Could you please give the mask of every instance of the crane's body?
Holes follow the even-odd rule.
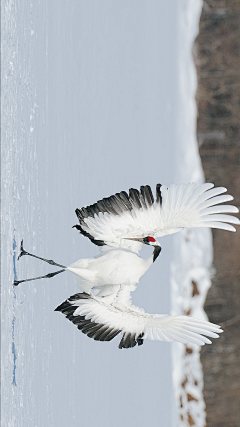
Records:
[[[186,227],[201,227],[216,228],[232,231],[237,231],[231,224],[240,224],[239,219],[228,214],[239,212],[235,206],[221,204],[233,200],[232,196],[223,194],[227,190],[223,187],[214,188],[213,184],[208,183],[200,185],[192,183],[168,186],[168,188],[157,183],[155,200],[149,186],[142,186],[139,191],[131,188],[128,194],[123,191],[107,198],[103,199],[92,205],[75,210],[80,223],[74,226],[86,237],[101,248],[101,255],[92,259],[82,259],[66,267],[53,261],[38,257],[25,251],[22,246],[20,255],[30,255],[62,268],[62,270],[43,276],[48,278],[67,270],[72,272],[78,280],[82,293],[72,296],[56,309],[63,313],[85,333],[96,340],[108,341],[121,332],[122,336],[119,348],[126,348],[142,344],[144,338],[171,341],[175,340],[185,343],[190,342],[202,345],[210,342],[207,336],[216,338],[218,333],[222,332],[219,326],[206,322],[184,316],[152,315],[147,313],[131,304],[131,294],[142,275],[146,272],[157,258],[161,250],[160,243],[154,238],[179,232]],[[152,256],[144,260],[138,255],[143,243],[154,247]],[[14,282],[15,286],[22,282],[37,278]]]
[[[154,256],[155,255],[158,247],[160,253],[160,247],[156,246],[152,255],[146,259],[141,258],[138,254],[124,249],[120,250],[115,249],[111,249],[107,251],[102,255],[95,258],[87,259],[81,259],[67,267],[67,270],[71,271],[75,276],[79,284],[82,291],[89,292],[93,287],[99,290],[103,287],[101,294],[102,296],[109,285],[112,286],[123,284],[127,286],[131,286],[137,284],[144,273],[149,269],[153,262]]]

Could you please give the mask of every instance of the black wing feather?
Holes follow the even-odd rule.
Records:
[[[142,206],[140,199],[140,194],[138,190],[136,189],[131,188],[129,191],[129,198],[132,204],[132,207],[135,208],[139,209],[143,207]]]
[[[116,216],[121,214],[127,211],[131,212],[134,209],[146,209],[150,207],[154,203],[154,199],[150,185],[145,186],[141,186],[140,192],[136,189],[133,188],[129,189],[129,195],[124,191],[103,199],[98,201],[94,204],[80,209],[76,209],[76,214],[78,218],[80,225],[73,226],[78,229],[82,235],[89,238],[93,243],[99,246],[102,246],[106,244],[103,240],[96,240],[91,234],[91,229],[89,233],[82,228],[88,228],[85,222],[85,218],[98,216],[100,212],[103,213],[108,213]],[[160,187],[158,183],[156,191],[157,199],[155,200],[162,202]]]
[[[136,335],[134,334],[130,334],[132,333],[125,332],[123,335],[121,340],[119,344],[119,349],[126,348],[131,348],[135,346],[136,344],[141,345],[143,344],[143,339],[144,333],[139,334],[136,338]]]
[[[121,192],[116,194],[116,196],[120,198],[122,202],[125,207],[126,212],[127,211],[131,211],[132,210],[132,206],[130,202],[128,194],[124,191]]]
[[[161,187],[162,185],[161,184],[157,184],[156,187],[156,201],[158,204],[159,202],[161,206],[162,204],[162,200]]]
[[[93,299],[90,295],[84,292],[83,293],[79,293],[72,296],[56,308],[55,311],[59,311],[63,313],[66,317],[68,319],[78,327],[78,329],[89,337],[97,341],[110,341],[117,335],[123,331],[108,326],[101,323],[97,323],[92,321],[84,316],[78,315],[73,316],[78,306],[73,304],[80,299]],[[143,344],[143,333],[137,336],[134,333],[124,332],[118,348],[133,348],[136,344],[140,345]]]
[[[141,189],[140,187],[142,198],[144,199],[145,205],[146,207],[150,207],[154,202],[154,199],[150,186],[146,185],[147,186],[141,186]]]

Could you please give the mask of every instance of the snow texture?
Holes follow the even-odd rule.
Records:
[[[94,427],[117,427],[144,423],[156,427],[162,422],[167,427],[171,426],[173,399],[171,372],[170,344],[150,342],[138,348],[118,350],[116,340],[109,343],[95,342],[82,334],[59,313],[53,312],[55,308],[78,290],[73,275],[67,272],[48,280],[22,283],[15,289],[12,285],[14,277],[19,280],[49,273],[53,268],[34,258],[23,257],[17,262],[21,238],[26,250],[66,265],[78,259],[95,256],[98,250],[72,227],[76,222],[75,210],[119,191],[146,184],[154,186],[158,182],[172,183],[171,173],[173,122],[174,112],[167,107],[175,104],[176,60],[172,18],[176,19],[171,6],[154,0],[150,5],[145,2],[80,1],[38,0],[31,2],[23,0],[5,0],[2,9],[2,38],[3,52],[2,79],[2,271],[2,425],[14,427],[73,426]],[[166,240],[161,260],[144,277],[134,295],[134,302],[152,312],[170,312],[169,284],[168,280],[171,243]]]
[[[179,10],[181,25],[179,29],[179,88],[181,88],[181,96],[179,97],[181,104],[179,111],[181,111],[178,122],[178,132],[180,141],[178,157],[181,161],[181,167],[177,169],[176,182],[185,182],[190,181],[200,183],[204,182],[204,177],[198,150],[196,134],[196,124],[197,114],[195,96],[197,85],[197,75],[192,54],[194,41],[197,35],[200,16],[202,8],[202,0],[194,1],[184,0]],[[172,315],[186,314],[207,321],[204,305],[206,295],[211,284],[211,270],[213,254],[212,249],[212,235],[210,229],[186,229],[177,235],[174,244],[174,261],[172,262],[170,279],[172,292]],[[174,343],[172,347],[173,369],[173,380],[175,392],[177,411],[176,426],[183,427],[190,425],[194,425],[198,427],[204,427],[206,423],[205,403],[203,397],[203,375],[200,357],[200,347],[196,345],[185,345]]]

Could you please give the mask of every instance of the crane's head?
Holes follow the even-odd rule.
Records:
[[[132,240],[137,241],[144,244],[153,246],[154,247],[153,256],[153,262],[157,259],[161,251],[161,246],[159,242],[154,238],[151,236],[147,236],[143,238],[127,238],[128,240]]]
[[[146,236],[148,237],[145,237],[141,239],[138,240],[142,241],[142,243],[153,246],[160,246],[159,242],[154,238],[150,236]]]

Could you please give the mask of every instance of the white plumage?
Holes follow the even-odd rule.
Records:
[[[76,226],[80,232],[90,238],[93,243],[128,249],[134,252],[138,252],[142,246],[126,239],[137,239],[147,236],[160,237],[180,231],[183,227],[206,227],[223,229],[231,231],[236,231],[232,224],[240,224],[239,220],[235,217],[225,214],[230,213],[237,213],[238,209],[234,206],[220,204],[233,200],[233,196],[222,194],[228,191],[223,187],[214,188],[213,184],[207,183],[200,185],[192,183],[178,185],[162,186],[156,185],[156,201],[149,186],[142,186],[140,192],[135,189],[129,189],[129,195],[125,192],[121,192],[87,207],[76,211],[80,224]]]
[[[150,267],[160,253],[160,243],[153,238],[175,233],[186,227],[203,227],[220,228],[231,231],[237,231],[228,223],[239,224],[240,222],[237,218],[226,214],[239,212],[235,206],[219,204],[234,199],[229,195],[222,195],[227,191],[224,187],[213,188],[213,184],[206,184],[198,185],[194,183],[165,186],[156,185],[156,200],[154,200],[150,186],[142,186],[140,192],[135,189],[130,189],[128,194],[124,192],[118,193],[113,196],[104,199],[88,207],[76,210],[80,225],[75,226],[82,234],[86,236],[94,243],[100,246],[102,255],[94,259],[79,260],[67,268],[75,274],[82,291],[89,293],[91,290],[97,296],[96,288],[105,287],[101,291],[101,296],[108,295],[109,290],[106,286],[124,285],[128,286],[138,283],[140,278]],[[143,243],[154,246],[153,256],[145,260],[138,255]],[[106,289],[107,294],[103,294]]]
[[[70,265],[70,266],[66,268],[74,274],[82,291],[89,293],[93,292],[96,295],[106,296],[112,293],[111,288],[117,285],[131,286],[139,282],[140,277],[149,269],[153,262],[153,255],[147,259],[143,259],[135,253],[125,250],[112,250],[109,250],[101,256],[90,259],[82,259]]]
[[[112,302],[108,297],[102,298],[95,298],[86,293],[78,294],[71,297],[59,306],[55,311],[60,311],[80,329],[84,333],[95,340],[106,341],[110,341],[121,332],[123,335],[118,348],[128,348],[143,344],[143,339],[166,341],[177,341],[185,344],[189,342],[200,345],[209,344],[212,342],[205,336],[217,338],[222,331],[219,326],[211,323],[186,316],[170,316],[162,314],[151,315],[132,305],[125,305],[121,303],[121,298],[120,294],[126,292],[126,287],[122,291],[119,285],[119,290],[115,293],[115,297]],[[127,298],[125,294],[124,300]]]
[[[80,223],[75,227],[101,249],[101,255],[93,259],[82,259],[66,267],[49,260],[30,254],[21,247],[20,255],[30,255],[41,259],[51,264],[63,267],[62,271],[69,270],[75,275],[83,293],[74,295],[59,306],[56,310],[62,312],[86,334],[96,340],[109,341],[121,332],[122,338],[119,347],[126,348],[142,344],[145,338],[168,341],[190,342],[201,345],[212,342],[205,336],[216,338],[221,331],[219,326],[185,316],[151,315],[132,305],[130,294],[134,289],[140,278],[148,269],[159,255],[161,248],[160,243],[154,238],[175,233],[186,227],[205,227],[216,228],[232,231],[236,231],[232,224],[240,224],[239,219],[227,214],[237,213],[238,209],[234,206],[221,204],[233,200],[232,196],[223,194],[227,191],[224,187],[214,188],[214,184],[201,184],[190,183],[178,185],[163,186],[157,184],[155,201],[150,186],[142,186],[139,191],[135,189],[130,189],[128,194],[123,191],[84,208],[75,210]],[[152,256],[146,260],[137,255],[143,244],[152,245],[154,249]],[[60,272],[55,272],[43,277],[51,277]]]

